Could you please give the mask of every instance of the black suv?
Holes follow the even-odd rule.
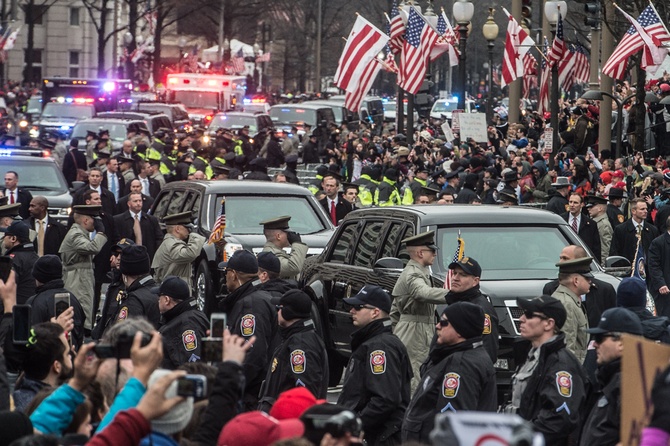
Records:
[[[174,136],[171,120],[168,116],[161,112],[141,112],[119,111],[113,111],[109,112],[102,112],[97,114],[95,118],[115,119],[113,118],[122,119],[144,120],[151,134],[153,135],[155,131],[161,128],[169,130],[172,136]]]
[[[224,112],[222,113],[217,113],[213,118],[208,127],[208,131],[213,135],[217,129],[223,128],[231,130],[237,130],[249,125],[249,133],[252,138],[257,138],[259,133],[263,131],[272,131],[273,125],[272,120],[268,114],[260,113],[236,112]]]
[[[481,290],[490,296],[499,318],[500,350],[496,365],[499,387],[509,385],[509,380],[516,366],[512,347],[519,334],[519,318],[522,312],[516,305],[516,298],[530,298],[540,295],[544,284],[558,276],[556,265],[561,250],[572,243],[588,249],[562,218],[550,212],[533,208],[455,205],[451,206],[420,206],[371,208],[354,211],[348,214],[321,255],[307,260],[302,276],[306,292],[311,296],[320,314],[317,324],[329,351],[331,385],[336,385],[341,376],[342,368],[351,352],[350,336],[354,329],[348,307],[341,300],[354,295],[366,284],[380,285],[391,294],[400,273],[410,258],[401,240],[418,233],[435,229],[438,255],[431,269],[433,285],[442,288],[444,278],[456,251],[459,231],[464,242],[464,255],[476,259],[482,267]],[[594,261],[591,268],[596,277],[617,286],[619,279],[608,274]]]
[[[220,290],[222,277],[218,269],[219,262],[230,257],[236,250],[247,249],[255,253],[260,252],[265,242],[260,222],[275,217],[286,215],[292,216],[291,229],[301,234],[302,239],[308,246],[308,256],[320,254],[334,232],[333,226],[323,207],[306,188],[290,184],[248,180],[240,181],[186,181],[169,183],[159,192],[150,212],[161,220],[164,216],[176,213],[190,211],[194,217],[198,233],[208,238],[220,212],[222,197],[226,199],[225,209],[226,219],[225,237],[226,243],[222,250],[221,245],[205,244],[200,256],[193,262],[195,294],[199,307],[209,313],[216,309],[215,294]]]

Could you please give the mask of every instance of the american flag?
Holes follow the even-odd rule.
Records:
[[[394,0],[391,11],[391,18],[388,27],[388,33],[390,40],[388,44],[393,54],[398,54],[401,52],[403,45],[403,37],[405,33],[405,26],[402,20],[398,7],[397,0]]]
[[[19,27],[19,28],[14,31],[10,33],[6,39],[4,39],[2,48],[0,48],[4,51],[7,51],[13,49],[16,40],[18,35],[21,30],[22,26]]]
[[[461,232],[459,229],[457,240],[457,247],[451,263],[459,261],[463,259],[464,255],[464,248],[465,244],[463,239],[461,237]],[[445,279],[444,284],[444,289],[451,289],[452,271],[454,270],[448,269]]]
[[[502,67],[502,86],[508,85],[524,74],[523,57],[534,43],[532,39],[507,10],[502,8],[505,13],[509,18]]]
[[[437,32],[441,37],[431,52],[430,59],[432,62],[445,52],[449,53],[450,66],[454,66],[458,65],[459,59],[459,54],[457,48],[457,41],[453,30],[443,10],[437,20]]]
[[[347,40],[338,64],[334,79],[334,85],[343,90],[348,91],[356,91],[360,82],[364,71],[371,60],[375,58],[388,42],[389,38],[381,31],[369,22],[359,15],[356,20]]]
[[[401,62],[398,77],[398,85],[410,94],[416,94],[423,83],[428,65],[428,58],[439,37],[437,33],[412,6],[411,6],[407,24],[407,28],[403,50],[401,54]]]
[[[573,46],[571,44],[565,53],[564,57],[560,61],[558,67],[559,83],[559,87],[566,91],[569,91],[575,81],[574,76],[575,63],[576,59],[576,54]]]
[[[355,113],[359,112],[363,99],[370,89],[383,64],[375,59],[370,60],[365,68],[357,85],[357,89],[353,91],[347,91],[345,95],[345,107],[349,110]]]
[[[523,60],[524,67],[523,86],[523,97],[528,99],[531,88],[537,88],[537,62],[534,56],[529,52],[524,55]]]
[[[577,43],[574,46],[574,52],[573,56],[575,61],[573,72],[574,80],[577,83],[588,83],[590,76],[590,61],[585,49],[581,44]]]
[[[398,67],[395,61],[394,55],[393,54],[388,46],[387,47],[387,52],[386,57],[384,63],[382,67],[385,71],[397,74],[398,72]]]
[[[242,49],[238,51],[236,56],[231,58],[230,65],[231,68],[234,73],[243,73],[245,70],[245,64],[244,55]]]
[[[270,62],[271,53],[268,52],[258,56],[257,57],[255,61],[257,63]]]
[[[557,26],[551,49],[548,55],[550,66],[559,63],[563,57],[567,49],[566,44],[564,38],[563,25],[563,21],[559,10]]]
[[[549,87],[551,76],[551,68],[547,62],[546,57],[549,46],[548,40],[544,37],[544,47],[543,52],[545,56],[542,58],[541,69],[540,89],[537,107],[540,114],[550,111],[549,96]]]
[[[645,41],[645,37],[637,30],[635,25],[631,25],[602,69],[602,73],[614,79],[623,79],[627,70],[627,64],[628,58],[646,46]],[[638,19],[639,24],[648,36],[659,42],[665,42],[670,40],[670,36],[665,29],[663,24],[651,5],[648,5],[642,12]]]
[[[211,232],[210,236],[208,240],[208,244],[212,244],[220,242],[223,238],[226,225],[225,204],[225,197],[223,197],[221,201],[221,208]]]

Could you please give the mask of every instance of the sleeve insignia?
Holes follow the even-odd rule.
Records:
[[[252,314],[247,314],[242,317],[240,324],[242,336],[252,336],[255,331],[255,316]]]
[[[572,375],[566,371],[560,371],[556,373],[556,383],[558,391],[560,395],[566,398],[570,398],[572,394]]]
[[[304,372],[306,368],[306,361],[305,352],[301,350],[293,350],[291,354],[290,360],[292,369],[294,374],[300,374]]]
[[[491,323],[491,319],[489,314],[485,314],[484,324],[484,328],[482,333],[483,335],[487,335],[491,334],[491,328],[492,324]]]
[[[622,214],[618,214],[620,215],[617,215],[617,220],[618,218],[619,223],[623,223],[624,221],[624,216]]]
[[[121,308],[117,317],[117,321],[122,321],[128,318],[128,308],[125,306]]]
[[[194,330],[187,330],[182,333],[182,339],[184,347],[186,351],[194,351],[197,347],[197,340]]]
[[[274,357],[272,362],[271,371],[273,373],[274,373],[278,364],[278,361],[276,357]]]
[[[446,398],[453,398],[457,396],[458,391],[460,387],[460,375],[456,373],[451,372],[446,374],[445,374],[443,382],[443,396]]]
[[[385,352],[382,350],[374,350],[370,355],[370,361],[371,369],[373,374],[383,374],[386,369],[386,361]]]
[[[569,212],[569,204],[565,204],[565,211],[568,212]]]

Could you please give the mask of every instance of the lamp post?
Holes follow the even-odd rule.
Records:
[[[608,97],[617,104],[617,114],[616,131],[617,137],[615,149],[615,158],[619,158],[622,156],[623,130],[623,113],[622,109],[625,104],[636,96],[636,93],[628,96],[622,100],[620,100],[615,96],[605,91],[593,90],[587,90],[581,97],[582,99],[589,100],[596,100],[601,101],[603,100],[603,96]]]
[[[466,102],[466,65],[466,54],[465,56],[467,34],[468,30],[468,25],[472,18],[474,13],[474,4],[467,0],[458,0],[453,3],[453,16],[458,25],[459,35],[460,36],[459,43],[460,58],[459,63],[459,93],[458,108],[464,111]]]
[[[558,76],[558,64],[553,64],[551,71],[551,117],[550,121],[552,130],[552,147],[553,151],[557,150],[559,142],[558,125],[558,113],[559,109],[558,104],[559,93]],[[563,19],[567,14],[567,3],[564,1],[557,1],[551,0],[546,2],[544,10],[547,20],[551,26],[553,38],[555,38],[557,21],[560,13]],[[552,152],[549,157],[549,167],[554,168],[554,156]]]
[[[178,47],[179,51],[178,68],[180,72],[183,72],[183,51],[187,44],[187,40],[184,36],[180,36],[177,42]]]
[[[492,74],[493,70],[492,67],[493,51],[494,45],[499,33],[499,28],[493,18],[494,8],[489,8],[489,15],[482,29],[483,35],[487,41],[488,49],[488,92],[486,112],[487,122],[489,125],[492,120],[492,107],[493,103],[492,80]]]

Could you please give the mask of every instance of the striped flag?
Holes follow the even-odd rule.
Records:
[[[345,95],[345,107],[349,110],[355,113],[359,112],[363,99],[370,89],[376,77],[382,66],[382,63],[378,62],[377,59],[372,59],[365,68],[360,79],[356,90],[352,91],[347,91]]]
[[[524,55],[523,60],[524,67],[523,86],[523,98],[529,98],[530,90],[537,87],[537,62],[534,56],[529,52]]]
[[[385,34],[369,22],[359,15],[356,20],[348,38],[339,61],[337,70],[334,79],[334,85],[346,91],[356,91],[360,82],[364,71],[372,59],[376,58],[377,54],[382,50],[389,40]]]
[[[576,54],[573,48],[569,47],[565,53],[563,59],[559,62],[558,69],[559,88],[561,88],[568,92],[575,82],[574,75],[575,64],[576,58],[575,59]]]
[[[4,40],[3,45],[1,49],[5,51],[7,51],[13,49],[16,39],[22,27],[21,25],[19,28],[9,34],[8,37]]]
[[[386,57],[385,62],[382,67],[385,71],[397,74],[398,72],[398,67],[395,61],[394,55],[393,54],[390,49],[388,49]]]
[[[446,52],[449,53],[450,66],[456,66],[459,62],[459,53],[457,48],[458,44],[455,38],[455,34],[443,10],[437,20],[437,32],[440,36],[440,39],[431,52],[430,57],[430,61],[433,61]]]
[[[257,57],[255,62],[257,63],[270,62],[271,53],[268,52],[258,56]]]
[[[463,239],[461,237],[461,232],[459,229],[457,240],[457,247],[453,258],[451,263],[459,261],[463,259],[464,255],[464,248],[465,244]],[[452,272],[454,270],[448,269],[445,279],[444,284],[444,289],[451,289]]]
[[[390,21],[388,27],[388,34],[390,38],[388,44],[393,54],[398,54],[401,52],[403,45],[405,31],[405,27],[398,7],[397,0],[393,1]]]
[[[548,51],[549,45],[548,41],[545,36],[544,41],[544,47],[543,52],[546,57],[542,57],[541,70],[540,89],[537,107],[540,115],[541,115],[545,112],[550,111],[549,96],[550,96],[549,87],[551,75],[551,68],[547,62],[546,55]]]
[[[508,85],[524,74],[523,57],[534,43],[532,39],[507,10],[502,8],[505,13],[509,18],[502,67],[502,86]]]
[[[657,46],[659,42],[666,42],[670,40],[670,36],[666,30],[663,24],[651,5],[649,5],[643,11],[639,17],[637,26],[632,22],[636,21],[628,15],[624,13],[632,24],[622,38],[612,54],[605,64],[602,69],[602,73],[614,79],[623,79],[627,70],[627,62],[629,57],[644,48],[648,48],[650,40],[652,45]],[[648,54],[653,62],[653,51],[647,51],[647,55],[642,59],[648,64]]]
[[[556,31],[552,45],[551,49],[548,55],[550,66],[552,66],[560,62],[564,56],[567,50],[566,45],[564,38],[563,27],[563,21],[561,15],[559,11]]]
[[[208,240],[208,244],[212,244],[220,242],[223,238],[226,225],[225,200],[224,196],[221,201],[221,208],[214,225],[212,231]]]
[[[398,75],[398,85],[410,94],[416,94],[423,83],[428,65],[428,59],[431,52],[439,37],[437,33],[412,6],[408,18],[406,34],[400,61],[400,69]]]
[[[575,83],[585,83],[589,82],[590,74],[590,60],[588,56],[584,47],[581,44],[577,43],[574,45],[574,49],[573,58],[575,59],[573,73]]]

